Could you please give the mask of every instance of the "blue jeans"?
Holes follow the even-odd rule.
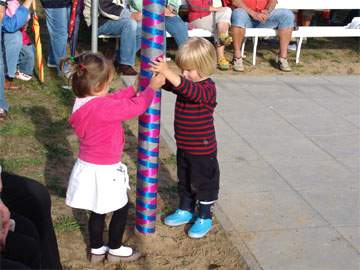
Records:
[[[3,57],[0,57],[0,104],[0,108],[5,110],[7,111],[9,107],[6,100],[4,88],[5,88],[4,84],[5,76],[4,70]],[[2,55],[2,46],[0,46],[0,56]],[[2,44],[1,39],[2,39],[2,35],[0,33],[0,45]],[[2,26],[2,20],[0,20],[0,30]]]
[[[168,33],[174,38],[177,45],[179,47],[187,40],[188,36],[188,28],[187,23],[186,23],[177,15],[175,16],[165,16],[165,28]]]
[[[60,60],[66,56],[66,51],[68,36],[68,26],[70,18],[71,7],[66,7],[62,8],[45,8],[44,10],[46,18],[46,22],[49,34],[49,53],[47,61],[51,64],[57,65],[57,72],[59,76],[61,72],[59,65]]]
[[[22,40],[22,33],[19,31],[12,33],[3,33],[4,55],[5,71],[8,77],[13,78],[15,77],[16,70],[23,41]]]
[[[128,18],[122,18],[118,20],[110,20],[110,19],[98,28],[98,35],[120,35],[120,47],[115,60],[119,63],[132,66],[135,65],[136,53],[140,49],[141,35],[141,24],[132,19]]]
[[[25,45],[21,48],[19,60],[18,64],[18,68],[20,71],[21,72],[32,76],[34,67],[35,56],[34,49],[34,45],[32,44],[28,44],[30,45]]]
[[[264,28],[281,29],[292,28],[294,25],[294,13],[287,9],[274,9],[270,14],[268,20],[263,23],[259,21],[254,20],[245,10],[241,8],[236,8],[238,9],[233,10],[232,16],[231,21],[232,19],[232,25],[237,27],[244,28]]]

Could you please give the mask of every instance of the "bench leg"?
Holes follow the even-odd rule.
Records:
[[[256,55],[258,42],[258,38],[257,36],[253,38],[253,59],[252,63],[255,67],[256,63]]]
[[[244,38],[241,49],[241,57],[244,58],[245,43],[246,43],[247,38]]]
[[[297,45],[296,58],[296,64],[298,64],[300,59],[300,54],[303,38],[304,37],[300,37],[297,41]]]

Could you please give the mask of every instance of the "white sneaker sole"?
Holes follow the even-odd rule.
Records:
[[[169,222],[165,220],[164,219],[164,224],[168,226],[174,227],[183,225],[187,224],[191,222],[191,220],[187,221],[179,222],[175,223],[173,222]]]
[[[201,238],[205,236],[209,233],[210,229],[204,233],[198,234],[200,233],[192,233],[188,232],[188,236],[191,238],[193,238],[197,239]]]

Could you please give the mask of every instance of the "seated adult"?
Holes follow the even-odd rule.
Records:
[[[132,67],[135,65],[136,53],[140,48],[141,34],[141,22],[142,16],[141,12],[131,12],[126,6],[125,2],[121,0],[99,0],[98,34],[99,35],[120,35],[120,47],[117,53],[114,65],[118,74],[129,75],[137,75],[136,70]],[[89,27],[91,24],[91,5],[89,1],[85,1],[84,17]]]
[[[177,46],[179,47],[187,40],[188,36],[188,25],[182,19],[178,14],[179,10],[179,1],[173,0],[167,0],[166,5],[164,9],[165,21],[165,30],[173,37],[175,41]],[[130,7],[131,11],[142,12],[142,0],[130,0]],[[166,39],[164,39],[164,45],[166,48]]]
[[[214,35],[215,42],[218,60],[217,65],[220,70],[229,70],[229,63],[225,56],[224,51],[225,45],[229,45],[232,41],[231,37],[229,35],[228,31],[231,24],[231,17],[232,11],[230,7],[223,7],[220,0],[209,1],[197,0],[187,0],[189,7],[189,12],[188,17],[189,21],[195,28],[199,28],[207,30],[213,33]]]
[[[1,191],[0,214],[3,224],[0,236],[0,245],[4,246],[1,256],[2,269],[8,269],[2,264],[8,262],[11,264],[15,261],[23,264],[33,269],[61,269],[61,265],[56,238],[51,217],[51,202],[49,194],[46,188],[38,182],[31,179],[4,172],[0,175]],[[10,210],[11,216],[15,221],[15,228],[14,232],[9,232],[9,215],[7,214],[6,207]]]
[[[179,7],[174,5],[169,5],[169,4],[164,8],[165,22],[165,30],[173,37],[175,41],[177,46],[180,47],[188,38],[188,27],[187,23],[184,22],[178,14],[178,11]],[[166,44],[166,39],[164,41]]]
[[[243,62],[241,56],[241,46],[244,40],[246,28],[268,28],[277,29],[280,42],[280,51],[277,60],[278,65],[280,70],[285,71],[292,71],[287,60],[287,51],[289,43],[291,39],[292,32],[294,25],[294,15],[290,10],[284,9],[275,9],[278,0],[233,0],[233,5],[236,9],[233,10],[232,17],[232,29],[234,49],[233,69],[240,72],[244,71]]]

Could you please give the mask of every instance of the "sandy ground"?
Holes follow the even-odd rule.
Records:
[[[130,192],[131,204],[129,220],[124,240],[126,244],[134,246],[144,254],[143,258],[136,262],[113,265],[107,263],[95,266],[87,261],[86,253],[88,239],[86,223],[87,217],[85,211],[74,211],[64,205],[64,198],[53,196],[53,212],[54,218],[61,216],[73,216],[81,226],[80,230],[65,229],[57,232],[59,246],[62,262],[65,269],[152,269],[156,270],[163,269],[246,269],[246,266],[237,250],[228,239],[224,231],[216,219],[214,226],[210,234],[204,238],[198,240],[190,239],[186,234],[187,226],[182,226],[175,228],[169,228],[161,222],[163,216],[176,207],[177,199],[175,178],[176,166],[173,157],[165,145],[161,144],[161,165],[159,174],[158,205],[158,214],[155,235],[144,236],[135,232],[134,227],[135,178],[136,169],[134,161],[136,155],[135,148],[138,139],[133,135],[137,133],[137,121],[132,121],[127,124],[132,131],[127,133],[124,161],[128,166],[131,176],[132,188]],[[71,135],[68,140],[75,142],[75,138]],[[108,239],[106,232],[103,239]]]

